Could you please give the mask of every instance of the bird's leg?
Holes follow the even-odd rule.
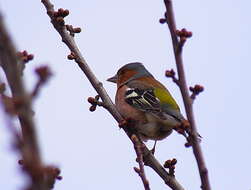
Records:
[[[157,140],[155,140],[153,148],[152,147],[151,152],[154,156],[156,146]]]

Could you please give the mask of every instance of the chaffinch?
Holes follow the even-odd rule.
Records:
[[[119,69],[116,75],[106,80],[113,82],[117,84],[117,90],[115,99],[115,103],[117,108],[121,115],[125,118],[129,118],[135,121],[135,127],[141,140],[145,141],[149,139],[157,141],[157,140],[161,140],[171,134],[173,128],[181,123],[185,119],[180,112],[180,109],[176,102],[164,85],[163,85],[153,77],[153,75],[144,67],[142,63],[134,62],[125,65]]]

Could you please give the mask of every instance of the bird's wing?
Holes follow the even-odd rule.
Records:
[[[168,105],[168,102],[161,102],[161,97],[159,98],[155,95],[158,94],[158,90],[151,88],[131,88],[133,87],[126,89],[125,96],[125,100],[127,103],[135,108],[145,112],[150,113],[159,118],[164,120],[167,119],[166,114],[173,117],[178,120],[182,120],[184,118],[183,117],[180,112],[178,106],[176,110],[172,104],[172,100]],[[164,93],[169,93],[168,91],[166,92],[164,90]],[[166,94],[167,97],[169,97],[169,94]]]

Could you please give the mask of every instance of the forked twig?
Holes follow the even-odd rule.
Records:
[[[144,169],[143,155],[142,152],[142,146],[144,146],[139,140],[137,136],[133,134],[131,137],[132,143],[133,141],[135,151],[137,156],[137,161],[139,164],[139,168],[135,167],[134,168],[135,172],[138,173],[138,174],[140,177],[144,186],[145,190],[150,190],[150,187],[149,182],[146,177]]]

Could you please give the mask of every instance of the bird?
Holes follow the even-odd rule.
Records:
[[[153,140],[155,141],[154,145],[153,150],[155,150],[156,142],[165,138],[171,134],[173,129],[174,128],[182,123],[185,119],[181,113],[180,109],[177,103],[168,90],[164,85],[154,78],[154,77],[145,67],[142,63],[138,62],[132,62],[134,63],[129,63],[121,67],[113,77],[107,79],[107,81],[112,82],[117,84],[117,89],[115,97],[115,105],[118,111],[122,116],[124,118],[131,119],[134,121],[134,125],[139,137],[141,141]]]

